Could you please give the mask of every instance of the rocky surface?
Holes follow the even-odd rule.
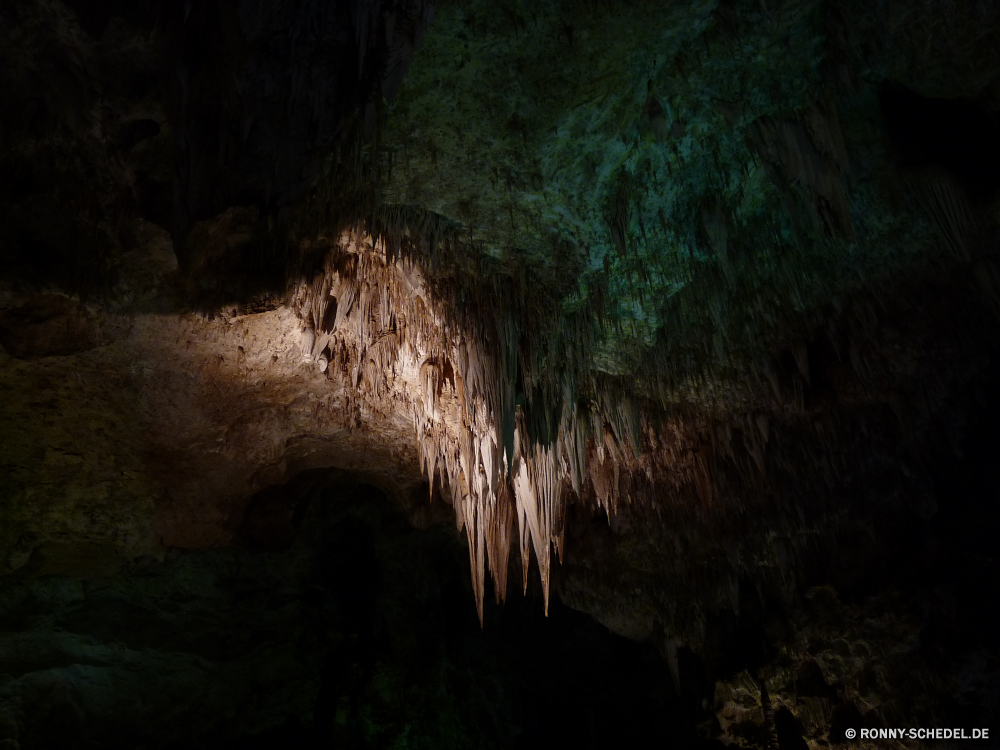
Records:
[[[541,747],[564,740],[595,748],[619,740],[641,745],[654,739],[697,743],[694,725],[699,706],[671,690],[667,669],[654,650],[617,638],[584,616],[557,605],[546,619],[537,600],[513,598],[507,607],[490,607],[490,626],[480,630],[471,601],[466,552],[449,526],[418,530],[379,492],[342,471],[316,473],[312,488],[301,498],[302,530],[287,551],[263,553],[237,547],[201,552],[172,552],[163,561],[141,557],[116,575],[100,579],[56,576],[6,587],[0,603],[5,674],[0,684],[0,739],[26,749],[62,746],[113,748],[158,747]],[[580,723],[581,706],[591,714]]]
[[[997,258],[998,12],[992,3],[744,1],[661,3],[306,2],[37,2],[0,5],[0,259],[0,741],[34,748],[67,741],[143,745],[308,742],[372,746],[511,746],[545,739],[560,716],[576,744],[612,745],[609,725],[582,716],[635,701],[670,718],[672,729],[636,718],[635,731],[675,732],[677,741],[797,750],[840,744],[848,726],[988,726],[997,713],[995,420],[1000,270]],[[568,664],[592,658],[635,679],[617,694],[561,680]],[[426,559],[466,557],[472,584],[454,582]],[[566,606],[647,647],[646,653],[598,635]],[[323,564],[351,570],[351,582],[316,583]],[[563,637],[576,644],[557,662],[546,651]],[[523,624],[551,609],[554,631]],[[444,588],[461,589],[465,604],[441,604]],[[421,660],[443,637],[448,658]]]
[[[63,572],[90,564],[94,571],[168,548],[219,546],[231,541],[247,499],[257,491],[306,469],[334,465],[378,469],[379,482],[404,497],[419,480],[408,420],[385,418],[383,428],[360,430],[345,397],[316,391],[325,378],[311,359],[302,359],[299,320],[286,309],[250,315],[220,315],[211,320],[196,314],[106,314],[101,322],[111,342],[81,353],[22,359],[3,354],[4,422],[19,429],[4,432],[5,539],[22,550],[7,558],[7,573],[26,562],[27,544],[51,561],[42,570]],[[25,320],[16,331],[38,343],[37,325]],[[27,305],[14,307],[4,320],[14,320]]]

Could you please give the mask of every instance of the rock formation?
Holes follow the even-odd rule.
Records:
[[[45,747],[74,735],[85,746],[187,746],[263,741],[370,746],[529,744],[549,735],[509,696],[519,678],[489,659],[514,659],[490,634],[491,618],[515,625],[535,611],[568,634],[589,633],[585,617],[660,654],[652,669],[629,645],[588,639],[673,697],[642,704],[675,714],[678,742],[787,750],[842,744],[848,727],[990,726],[998,711],[996,436],[1000,288],[999,9],[989,2],[770,0],[593,3],[255,0],[34,0],[0,5],[0,748]],[[436,562],[463,546],[472,576],[467,598],[485,635],[453,635]],[[437,668],[479,670],[482,695],[424,665],[402,619],[422,611],[434,624],[416,630],[449,643]],[[419,673],[457,718],[427,719],[435,706],[400,687]],[[382,570],[340,576],[352,553]],[[158,698],[135,682],[175,673]],[[542,680],[544,657],[517,667]],[[483,718],[489,701],[519,715]]]

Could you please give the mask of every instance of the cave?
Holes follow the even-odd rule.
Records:
[[[1000,747],[1000,392],[1000,4],[986,0],[502,0],[0,0],[0,749],[647,748],[802,750]]]

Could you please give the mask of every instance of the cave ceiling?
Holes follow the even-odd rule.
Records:
[[[891,37],[930,21],[932,3],[918,9],[886,6],[881,14],[858,14],[823,3],[787,3],[773,9],[754,3],[550,3],[505,4],[443,3],[386,121],[385,202],[434,211],[460,227],[461,238],[502,265],[531,267],[549,303],[569,314],[592,308],[615,323],[595,341],[592,366],[615,375],[629,375],[654,348],[674,350],[667,367],[683,368],[685,358],[745,361],[762,342],[812,324],[821,306],[910,264],[935,242],[925,225],[893,202],[897,177],[882,126],[879,91],[887,81],[903,81],[925,93],[942,86],[940,64],[950,57],[946,47],[917,62],[894,48]],[[975,80],[995,79],[997,61],[982,41]]]
[[[536,588],[544,610],[552,594],[631,639],[655,641],[679,682],[678,649],[691,648],[722,674],[726,641],[744,617],[762,624],[773,606],[793,614],[770,636],[786,661],[763,677],[725,682],[720,733],[749,720],[738,707],[746,691],[786,703],[815,739],[830,736],[829,709],[800,712],[788,675],[817,667],[856,711],[873,712],[928,674],[916,654],[922,604],[914,593],[890,624],[862,597],[840,603],[821,583],[854,590],[874,571],[931,570],[941,482],[991,396],[1000,308],[1000,127],[1000,8],[988,2],[741,0],[487,2],[483,0],[122,2],[0,2],[0,580],[11,587],[48,576],[113,577],[137,560],[162,560],[169,551],[241,547],[264,555],[287,551],[297,537],[313,472],[337,470],[379,488],[418,528],[447,524],[465,539],[480,621],[485,597]],[[865,638],[894,641],[877,679],[869,677]]]

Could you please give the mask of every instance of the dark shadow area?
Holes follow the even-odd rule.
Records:
[[[547,618],[539,596],[521,596],[516,577],[505,605],[497,605],[488,590],[484,629],[479,626],[469,577],[467,548],[451,528],[415,529],[378,490],[341,479],[320,483],[308,475],[285,494],[300,496],[301,527],[291,544],[262,543],[206,552],[171,553],[165,561],[140,561],[127,573],[105,581],[31,580],[0,592],[0,629],[21,634],[21,661],[4,667],[23,689],[19,747],[142,748],[503,748],[714,747],[697,736],[693,701],[676,694],[667,664],[654,647],[619,637],[553,598]],[[684,653],[681,665],[685,683],[705,693],[704,671],[694,654]]]
[[[973,722],[984,716],[994,716],[1000,701],[1000,664],[994,656],[1000,644],[1000,633],[996,626],[1000,616],[1000,590],[997,585],[1000,569],[997,540],[1000,534],[1000,438],[995,428],[1000,415],[1000,397],[993,391],[983,399],[959,444],[960,454],[935,466],[934,481],[938,511],[933,519],[936,553],[929,561],[930,574],[927,587],[932,593],[923,646],[924,655],[932,664],[944,664],[951,660],[961,663],[960,682],[956,695],[955,715],[962,721]]]
[[[780,750],[808,750],[808,746],[803,737],[803,730],[801,724],[789,710],[784,707],[775,712],[774,724]]]
[[[1000,189],[1000,125],[997,115],[975,101],[966,99],[934,99],[922,96],[897,83],[886,83],[880,91],[880,101],[887,133],[902,166],[914,168],[935,166],[946,168],[958,178],[972,197],[982,199],[990,196]]]

